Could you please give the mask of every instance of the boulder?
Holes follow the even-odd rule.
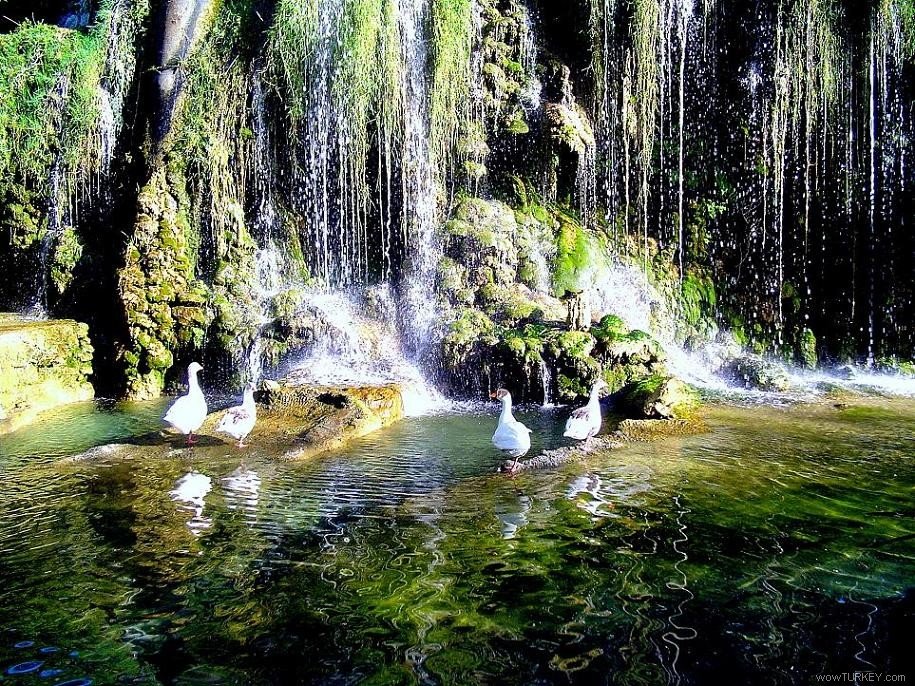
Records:
[[[657,374],[646,378],[623,390],[623,396],[619,405],[626,415],[641,419],[683,419],[693,415],[698,405],[698,399],[695,391],[682,380],[672,377]]]
[[[724,375],[742,384],[746,387],[766,391],[782,392],[788,390],[790,382],[787,372],[781,365],[767,360],[757,355],[746,355],[733,359],[724,366]]]
[[[0,434],[11,431],[30,422],[41,412],[60,405],[93,399],[94,391],[88,379],[92,371],[93,350],[88,335],[88,328],[85,324],[70,320],[37,320],[10,314],[0,314]]]
[[[267,436],[271,442],[281,444],[285,459],[305,459],[333,450],[339,450],[351,441],[397,422],[404,417],[404,409],[401,389],[396,385],[330,387],[285,385],[281,382],[264,387],[256,396],[259,403],[265,406],[258,414],[258,424],[252,437]]]

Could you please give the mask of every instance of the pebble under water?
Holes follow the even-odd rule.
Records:
[[[496,408],[414,418],[355,443],[345,452],[302,463],[283,463],[259,451],[256,432],[247,451],[217,442],[192,449],[165,448],[159,460],[98,453],[92,460],[67,460],[88,447],[157,429],[162,403],[113,408],[88,405],[65,409],[45,422],[0,439],[0,681],[4,684],[231,684],[304,683],[707,684],[711,683],[810,684],[820,675],[859,671],[915,676],[911,639],[915,629],[915,401],[880,399],[845,406],[709,407],[710,434],[626,447],[553,470],[508,477],[493,472],[502,459],[490,446]],[[535,432],[534,450],[562,445],[563,409],[518,413]]]

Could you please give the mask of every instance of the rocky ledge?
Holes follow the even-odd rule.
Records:
[[[287,459],[303,459],[341,448],[354,439],[364,436],[401,420],[404,415],[401,389],[396,385],[333,387],[311,386],[288,386],[268,381],[256,396],[259,403],[265,406],[259,413],[258,424],[252,437],[267,435],[274,443],[278,442],[287,445],[282,454]]]
[[[88,379],[92,371],[93,348],[90,344],[87,325],[71,320],[39,320],[12,314],[0,314],[0,434],[12,431],[32,421],[40,412],[65,404],[92,399],[95,393]]]
[[[709,431],[708,426],[695,415],[688,418],[654,419],[626,419],[620,422],[616,430],[609,434],[596,437],[580,444],[547,450],[531,458],[517,461],[507,459],[499,468],[500,472],[515,473],[526,471],[555,468],[584,458],[591,454],[616,450],[628,444],[658,441],[670,437],[699,435]]]
[[[344,449],[351,441],[393,424],[403,418],[403,403],[401,389],[395,384],[368,386],[300,386],[266,381],[256,394],[258,418],[256,426],[247,440],[250,448],[245,449],[287,460],[301,460]],[[186,448],[184,436],[166,430],[139,437],[128,443],[101,446],[69,459],[80,460],[110,457],[121,453],[135,455],[139,452],[145,457],[162,457],[187,450],[202,453],[209,451],[236,451],[231,438],[214,432],[225,410],[211,412],[198,434],[198,443],[192,448]]]

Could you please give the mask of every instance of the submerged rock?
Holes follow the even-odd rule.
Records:
[[[693,418],[689,419],[669,419],[665,420],[653,419],[646,419],[638,420],[628,419],[621,422],[617,432],[618,436],[628,441],[647,442],[673,436],[687,436],[700,434],[708,431],[707,426],[700,420]]]
[[[645,419],[637,420],[629,419],[622,421],[616,431],[609,435],[599,436],[580,444],[547,450],[529,459],[520,461],[508,460],[498,467],[500,472],[516,474],[525,471],[555,468],[594,454],[623,448],[627,443],[640,442],[650,442],[676,436],[690,436],[705,433],[709,430],[705,423],[694,417],[688,419],[677,419],[659,420]]]
[[[507,460],[500,466],[499,472],[516,473],[532,470],[554,468],[585,457],[589,454],[621,448],[625,444],[618,437],[604,436],[594,438],[588,442],[577,445],[548,450],[532,458],[518,461],[516,465],[514,460]]]
[[[11,431],[32,421],[40,412],[65,404],[92,399],[95,393],[88,379],[92,371],[93,349],[89,340],[87,325],[71,320],[36,320],[10,314],[0,314],[0,434]]]

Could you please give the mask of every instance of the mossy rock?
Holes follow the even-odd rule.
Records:
[[[252,441],[268,437],[271,442],[286,445],[281,453],[285,459],[296,460],[308,459],[335,450],[339,450],[353,440],[394,424],[404,417],[404,409],[401,389],[397,385],[329,387],[290,385],[284,382],[267,382],[257,394],[257,402],[264,404],[264,410],[259,412],[258,425],[252,435]]]
[[[780,365],[765,359],[758,355],[744,355],[728,362],[723,369],[724,374],[732,379],[741,383],[747,388],[773,392],[784,392],[790,388],[790,379],[786,370]]]
[[[816,368],[818,364],[817,341],[816,337],[812,330],[805,328],[801,333],[798,344],[797,357],[797,362],[804,368],[812,370]]]
[[[659,343],[648,333],[638,330],[633,330],[614,340],[601,344],[600,356],[614,363],[637,364],[651,365],[660,363],[664,360],[665,356]]]
[[[607,314],[599,322],[591,327],[590,333],[598,342],[606,344],[620,340],[630,332],[629,328],[620,317],[612,314]]]
[[[488,283],[480,288],[478,292],[481,308],[492,318],[502,323],[511,325],[526,319],[542,319],[542,312],[536,302],[531,299],[529,291],[519,284],[511,284],[507,286],[501,286],[494,283]]]
[[[528,134],[530,131],[530,127],[525,120],[522,112],[516,112],[505,120],[505,128],[508,133],[518,136]]]
[[[83,254],[83,247],[74,228],[67,226],[62,230],[53,247],[50,274],[50,280],[55,292],[59,296],[64,293],[71,283],[73,278],[73,271]]]
[[[184,347],[190,347],[204,339],[202,333],[210,317],[209,310],[193,307],[206,286],[194,279],[194,258],[192,254],[192,238],[182,217],[183,209],[188,203],[183,175],[172,166],[157,169],[139,195],[139,211],[133,234],[125,252],[125,263],[119,273],[119,291],[129,329],[129,347],[121,352],[120,358],[125,369],[127,395],[134,398],[146,398],[156,396],[162,392],[166,372],[171,368],[175,352]],[[180,321],[172,308],[177,309],[181,316]]]
[[[913,378],[915,378],[915,361],[893,356],[891,357],[884,357],[878,358],[875,362],[875,367],[878,371]]]
[[[575,104],[571,106],[558,103],[546,103],[544,112],[549,134],[554,143],[571,151],[580,157],[584,157],[595,145],[594,133],[587,115],[583,108]]]
[[[623,412],[630,416],[643,419],[685,419],[694,415],[699,405],[698,396],[694,390],[683,381],[674,377],[655,374],[639,381],[623,391],[623,395],[618,405]]]
[[[550,339],[550,343],[555,357],[564,357],[568,359],[585,359],[590,357],[591,352],[594,348],[596,342],[594,338],[589,332],[573,331],[562,331]]]
[[[270,303],[270,313],[273,319],[288,319],[294,316],[300,309],[304,301],[306,295],[304,290],[297,288],[292,288],[283,291],[275,296]]]
[[[2,206],[0,206],[0,229],[10,236],[10,244],[13,249],[23,250],[36,244],[43,239],[47,231],[47,214],[40,209],[42,201],[39,195],[20,184],[10,183],[6,185]]]
[[[63,404],[87,400],[94,397],[94,390],[88,379],[92,372],[93,349],[89,340],[87,325],[70,320],[29,320],[16,315],[0,314],[0,433],[5,433],[30,422],[41,412]]]
[[[559,222],[560,226],[556,238],[556,256],[554,261],[552,278],[554,295],[561,298],[567,294],[579,292],[585,289],[588,285],[587,281],[590,276],[593,261],[592,252],[592,243],[588,234],[580,224],[564,216]]]
[[[442,343],[443,361],[446,367],[452,371],[459,371],[478,345],[494,345],[498,342],[496,325],[487,315],[473,308],[463,308],[457,315],[448,328]]]

